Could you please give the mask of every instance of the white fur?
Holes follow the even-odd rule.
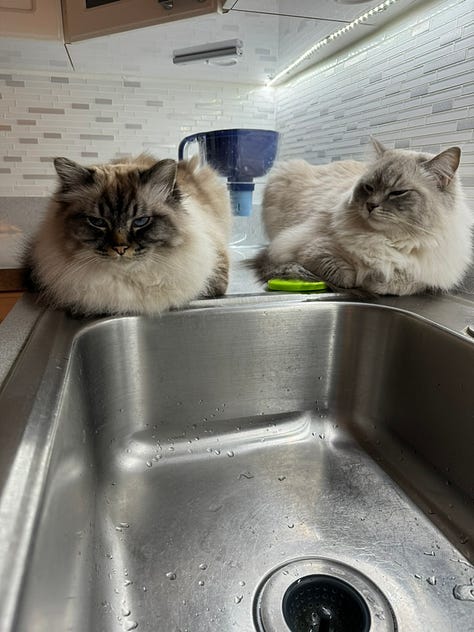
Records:
[[[32,254],[36,274],[42,285],[47,288],[45,292],[48,302],[56,307],[71,307],[85,314],[94,313],[158,314],[170,308],[182,306],[206,290],[207,282],[216,266],[217,253],[214,241],[216,228],[198,203],[188,197],[182,204],[190,215],[183,243],[178,247],[170,249],[165,255],[154,254],[152,262],[148,256],[143,260],[125,259],[105,259],[83,250],[71,255],[67,252],[55,233],[55,203],[53,202],[37,237]],[[223,234],[221,241],[226,242]]]
[[[473,217],[464,200],[460,184],[455,176],[450,186],[452,204],[446,204],[435,192],[435,187],[418,176],[417,185],[420,191],[424,190],[431,200],[434,220],[429,229],[407,231],[403,225],[385,224],[353,207],[352,196],[355,184],[366,171],[367,165],[353,161],[340,162],[322,166],[313,166],[303,161],[293,161],[278,165],[271,173],[264,197],[263,217],[271,241],[268,251],[271,261],[277,266],[296,262],[316,274],[323,269],[335,284],[345,287],[359,287],[381,294],[411,294],[429,289],[447,290],[460,282],[471,261],[471,231]],[[410,152],[404,152],[402,158],[410,160],[414,154]]]

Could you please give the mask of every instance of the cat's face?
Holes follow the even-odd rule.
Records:
[[[180,194],[176,187],[176,176],[177,164],[172,160],[162,160],[147,169],[131,164],[85,168],[65,158],[57,158],[54,164],[60,180],[60,188],[56,195],[58,206],[58,217],[62,220],[64,242],[71,253],[90,254],[101,260],[128,262],[141,260],[151,253],[177,246],[182,242],[179,217],[186,212],[180,207]]]
[[[436,223],[437,215],[440,211],[442,198],[451,194],[449,186],[459,164],[460,152],[458,148],[451,148],[434,157],[414,152],[391,150],[386,150],[378,143],[378,158],[368,169],[355,186],[352,198],[352,206],[369,224],[373,229],[388,232],[401,230],[411,234],[416,230],[423,232],[429,230]]]

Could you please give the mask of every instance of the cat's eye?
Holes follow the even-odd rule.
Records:
[[[132,226],[135,228],[140,228],[144,227],[150,223],[151,219],[151,217],[145,216],[134,219],[132,222]]]
[[[389,197],[396,197],[401,196],[407,193],[409,191],[407,190],[394,190],[396,191],[392,191],[389,193]]]
[[[366,183],[362,185],[365,191],[366,192],[370,194],[374,192],[374,188],[370,185]]]
[[[92,226],[96,228],[103,229],[107,227],[107,222],[103,219],[99,217],[92,216],[88,216],[87,219],[88,223]]]

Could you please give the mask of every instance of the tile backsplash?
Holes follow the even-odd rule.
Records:
[[[55,156],[64,155],[83,164],[99,162],[147,151],[162,158],[177,156],[177,147],[181,138],[194,132],[233,127],[253,127],[271,129],[275,128],[275,102],[273,89],[237,84],[161,81],[142,78],[80,76],[73,74],[56,75],[0,72],[0,196],[44,196],[50,192],[55,179],[52,161]]]
[[[277,95],[277,128],[282,134],[283,143],[280,152],[282,158],[302,157],[315,165],[341,159],[362,159],[367,156],[368,139],[372,134],[388,146],[435,153],[452,145],[460,145],[463,151],[460,173],[469,200],[474,203],[474,31],[472,19],[472,0],[436,0],[426,3],[362,41],[359,45],[319,65],[279,89]]]

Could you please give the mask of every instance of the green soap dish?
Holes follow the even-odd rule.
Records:
[[[320,292],[330,290],[324,281],[308,281],[293,279],[270,279],[267,283],[268,289],[274,291],[297,292]]]

